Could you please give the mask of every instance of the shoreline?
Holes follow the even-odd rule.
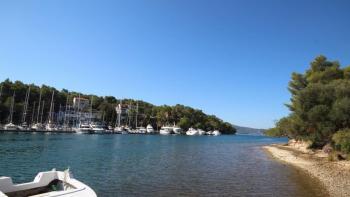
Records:
[[[320,150],[315,150],[317,151],[306,149],[306,144],[297,143],[285,145],[277,144],[267,145],[262,147],[266,152],[270,154],[273,158],[293,166],[301,169],[309,175],[318,179],[322,185],[326,190],[330,196],[350,196],[350,161],[328,161],[328,155]]]

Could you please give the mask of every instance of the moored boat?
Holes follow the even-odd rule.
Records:
[[[201,129],[196,130],[198,131],[198,135],[205,135],[206,133],[207,132]]]
[[[150,134],[154,134],[155,132],[154,127],[153,129],[152,125],[148,124],[146,128],[147,133]]]
[[[106,129],[105,131],[105,126],[103,124],[96,122],[94,122],[90,124],[90,128],[92,129],[94,133],[98,134],[102,134],[105,133]]]
[[[216,136],[221,135],[221,132],[217,130],[214,130],[212,133],[212,135]]]
[[[3,129],[7,131],[14,131],[19,130],[19,127],[11,122],[7,124],[6,124]]]
[[[47,196],[78,197],[97,197],[96,193],[88,186],[81,182],[76,179],[72,178],[68,170],[64,171],[60,171],[52,170],[53,171],[42,172],[38,173],[34,180],[31,182],[19,184],[13,184],[11,177],[0,177],[0,196],[6,197],[17,196],[36,196],[40,197]]]
[[[138,134],[146,134],[147,133],[147,129],[144,127],[140,127],[136,129]]]
[[[191,136],[198,135],[198,131],[197,130],[193,128],[189,128],[190,129],[186,132],[186,136],[187,135]]]
[[[182,133],[182,129],[180,127],[174,126],[173,129],[173,133],[176,134],[181,134]]]
[[[31,126],[31,130],[37,131],[41,131],[45,129],[43,125],[41,123],[37,123]]]
[[[168,135],[172,133],[173,132],[173,128],[172,127],[164,126],[162,127],[161,128],[159,132],[161,135]]]
[[[89,124],[85,123],[82,123],[77,126],[79,127],[76,127],[73,129],[76,133],[81,134],[93,134],[94,132],[91,128]]]

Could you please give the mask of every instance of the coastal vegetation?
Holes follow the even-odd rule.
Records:
[[[277,121],[275,127],[267,130],[266,134],[270,136],[286,136],[298,140],[306,140],[311,142],[311,147],[320,148],[328,144],[332,145],[335,149],[344,153],[350,153],[350,66],[342,67],[338,61],[329,61],[326,57],[321,55],[315,58],[311,63],[309,68],[303,73],[293,73],[289,84],[288,89],[291,94],[290,103],[286,104],[290,111],[289,115]]]
[[[20,124],[23,118],[24,105],[27,91],[30,88],[28,111],[25,115],[28,123],[34,122],[33,117],[37,116],[38,110],[36,110],[41,90],[42,94],[41,101],[46,104],[40,104],[43,108],[43,122],[47,121],[48,114],[50,109],[50,105],[52,93],[54,91],[54,104],[53,108],[54,112],[64,111],[66,105],[72,105],[74,96],[92,100],[92,110],[99,111],[102,115],[101,119],[108,125],[115,125],[117,116],[116,110],[116,106],[121,103],[128,107],[128,115],[122,119],[124,124],[128,124],[137,118],[139,126],[145,126],[150,123],[154,128],[159,128],[164,125],[171,125],[175,124],[185,130],[191,127],[206,130],[218,130],[224,134],[234,134],[236,131],[232,124],[224,121],[213,115],[206,115],[203,111],[179,104],[174,106],[163,105],[157,106],[147,102],[130,99],[118,99],[113,96],[101,96],[85,94],[69,91],[66,89],[58,90],[45,84],[40,87],[33,84],[25,84],[20,81],[13,82],[8,79],[0,83],[0,124],[7,123],[10,112],[10,108],[13,96],[14,95],[15,100],[13,118],[13,123]]]

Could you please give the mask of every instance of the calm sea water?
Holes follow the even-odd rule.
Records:
[[[325,196],[324,191],[316,180],[310,178],[299,170],[272,159],[261,149],[261,145],[286,141],[286,139],[276,139],[259,136],[249,136],[243,135],[214,137],[210,136],[186,136],[110,135],[38,134],[20,134],[0,133],[0,176],[11,176],[16,183],[31,181],[39,171],[51,170],[53,168],[60,170],[70,168],[75,178],[91,186],[99,196]]]

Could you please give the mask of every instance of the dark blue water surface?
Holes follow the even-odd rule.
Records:
[[[31,181],[38,172],[53,169],[63,170],[69,167],[75,178],[87,184],[94,189],[99,196],[325,196],[317,181],[308,177],[299,170],[274,160],[261,149],[261,145],[287,141],[282,138],[278,139],[259,136],[238,135],[234,136],[169,136],[147,135],[86,135],[64,134],[32,134],[0,133],[0,176],[11,176],[16,183]]]

